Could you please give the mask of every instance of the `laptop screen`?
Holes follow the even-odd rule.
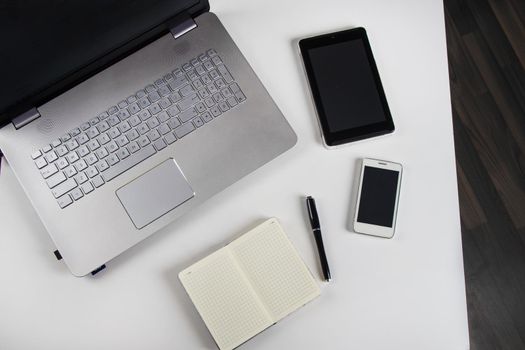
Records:
[[[207,1],[190,0],[9,0],[0,2],[0,92],[0,125],[38,103],[44,103],[45,99],[53,96],[68,87],[64,82],[65,77],[69,79],[69,86],[88,77],[96,68],[100,69],[100,61],[106,60],[105,65],[111,63],[108,57],[121,58],[123,45],[127,44],[127,52],[137,48],[145,38],[160,33],[162,23],[187,9],[192,8],[191,14],[208,7]],[[129,47],[134,38],[136,47]]]

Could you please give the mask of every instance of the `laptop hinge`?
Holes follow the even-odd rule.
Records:
[[[12,118],[12,123],[15,128],[19,129],[30,123],[40,117],[40,114],[36,108],[33,108],[19,115],[13,119]]]
[[[194,20],[190,16],[186,15],[179,20],[175,23],[173,25],[170,29],[170,31],[174,38],[176,39],[180,37],[193,29],[197,27],[197,25]]]

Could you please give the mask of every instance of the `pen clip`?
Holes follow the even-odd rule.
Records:
[[[310,196],[308,196],[306,200],[307,207],[309,215],[309,217],[312,229],[320,229],[320,224],[316,208],[316,206],[314,198]]]

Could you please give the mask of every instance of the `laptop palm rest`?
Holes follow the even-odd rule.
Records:
[[[140,229],[192,198],[195,194],[174,159],[170,158],[117,190],[116,194],[120,201],[136,228]]]

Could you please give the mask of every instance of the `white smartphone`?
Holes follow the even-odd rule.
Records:
[[[395,231],[398,203],[402,173],[402,164],[380,160],[364,158],[362,162],[355,215],[353,223],[354,231],[360,233],[388,238],[392,238]]]

